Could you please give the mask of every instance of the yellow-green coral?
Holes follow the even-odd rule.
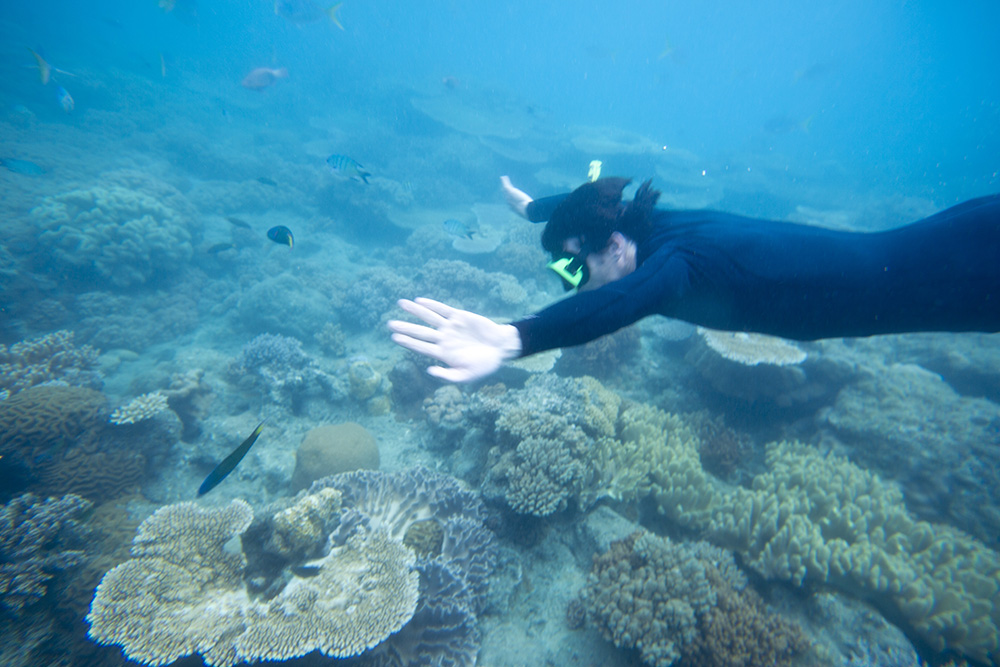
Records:
[[[660,510],[685,525],[707,530],[715,542],[740,552],[750,565],[769,578],[829,583],[849,592],[863,591],[895,606],[923,640],[938,650],[953,650],[981,662],[1000,662],[1000,557],[983,544],[948,526],[933,526],[911,517],[899,490],[839,456],[823,456],[813,448],[796,443],[774,443],[768,446],[768,472],[756,477],[752,489],[718,490],[688,456],[684,463],[659,470],[657,497]]]

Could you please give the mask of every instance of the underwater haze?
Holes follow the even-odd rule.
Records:
[[[587,345],[518,360],[479,384],[445,385],[426,374],[428,362],[391,343],[386,322],[401,316],[397,299],[426,296],[506,322],[524,317],[565,296],[540,245],[541,230],[509,210],[499,184],[503,174],[533,197],[564,193],[584,183],[595,160],[602,175],[652,181],[666,209],[707,209],[853,231],[891,229],[1000,188],[1000,3],[983,1],[529,2],[262,0],[138,0],[88,3],[39,0],[0,7],[0,653],[1,665],[229,665],[258,663],[395,665],[818,666],[1000,665],[1000,334],[913,334],[799,343],[729,336],[656,316]]]

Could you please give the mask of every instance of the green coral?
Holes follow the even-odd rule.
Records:
[[[661,511],[685,526],[706,530],[714,542],[742,553],[747,563],[766,577],[801,583],[808,581],[832,584],[844,591],[876,596],[897,609],[921,638],[937,650],[953,650],[981,662],[1000,662],[1000,557],[986,546],[949,526],[934,526],[912,518],[898,489],[841,457],[825,456],[805,445],[785,442],[768,445],[767,459],[769,471],[755,478],[752,489],[721,490],[696,462],[691,451],[683,447],[655,474],[657,502]]]

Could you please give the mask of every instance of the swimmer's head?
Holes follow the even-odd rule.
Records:
[[[647,181],[641,185],[632,201],[622,205],[622,192],[631,180],[617,177],[607,177],[580,186],[555,208],[542,234],[542,244],[546,251],[554,255],[563,252],[565,240],[573,238],[578,239],[581,247],[590,252],[599,252],[606,246],[613,232],[619,232],[637,243],[643,242],[653,229],[652,212],[660,192],[651,188],[651,181]]]

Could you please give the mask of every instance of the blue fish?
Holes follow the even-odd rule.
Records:
[[[343,177],[368,183],[368,178],[372,175],[364,169],[358,162],[348,156],[337,154],[333,154],[327,158],[326,163],[334,174]]]
[[[257,426],[249,437],[217,466],[206,478],[198,489],[198,496],[200,497],[215,487],[231,473],[248,452],[259,436],[266,420],[266,419]]]
[[[443,222],[444,229],[451,235],[457,238],[473,239],[473,235],[478,232],[478,229],[469,224],[456,219],[450,218]]]
[[[291,231],[288,227],[281,225],[270,228],[267,232],[267,237],[273,241],[280,244],[287,245],[292,249],[294,242],[293,235]]]
[[[57,89],[56,94],[57,100],[64,112],[69,113],[73,111],[75,107],[75,102],[72,97],[66,89],[60,86]]]

